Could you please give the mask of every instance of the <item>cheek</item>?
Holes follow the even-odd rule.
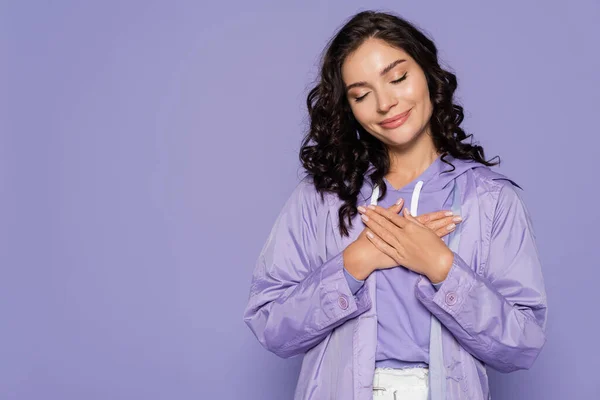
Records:
[[[423,94],[421,86],[419,82],[415,82],[413,81],[408,84],[398,88],[398,95],[402,98],[408,101],[413,103],[417,103],[421,102],[423,98]]]
[[[431,107],[431,103],[430,96],[427,84],[427,83],[424,76],[423,79],[417,87],[415,87],[415,96],[419,97],[421,102],[423,102],[425,108],[427,109]]]
[[[427,87],[426,82],[420,82],[420,81],[410,85],[406,85],[404,93],[404,98],[416,106],[420,109],[420,114],[427,118],[431,114],[432,110],[432,104],[429,96],[429,92]]]
[[[369,120],[369,114],[368,107],[365,105],[352,105],[351,108],[353,114],[356,120],[363,125],[368,124]]]

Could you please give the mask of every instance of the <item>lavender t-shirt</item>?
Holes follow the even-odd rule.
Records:
[[[374,271],[377,275],[376,286],[378,328],[377,335],[376,367],[384,367],[403,368],[415,366],[427,366],[429,358],[430,312],[415,298],[414,287],[420,275],[401,266],[394,268]],[[451,208],[453,180],[456,174],[440,173],[451,168],[438,157],[420,176],[402,188],[396,190],[386,179],[387,195],[376,204],[387,209],[402,196],[405,206],[410,208],[413,191],[418,181],[424,181],[419,198],[417,215]],[[344,269],[349,286],[353,293],[357,292],[365,282],[357,280]],[[439,289],[443,282],[433,286]]]

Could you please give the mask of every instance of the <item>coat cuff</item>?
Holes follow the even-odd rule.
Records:
[[[345,269],[343,265],[343,252],[340,253],[325,263],[321,268],[321,275],[322,293],[327,295],[322,297],[322,307],[330,317],[329,321],[347,317],[353,317],[360,314],[370,308],[371,304],[367,290],[366,285],[361,286],[357,291],[353,293],[345,275]]]
[[[465,302],[469,297],[470,291],[477,282],[477,278],[470,267],[459,255],[454,252],[454,260],[449,272],[445,280],[439,283],[437,289],[427,278],[423,277],[417,282],[416,289],[416,295],[422,301],[428,303],[432,302],[450,314],[456,317],[460,312]]]

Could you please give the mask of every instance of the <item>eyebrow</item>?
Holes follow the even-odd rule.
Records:
[[[406,61],[406,59],[398,59],[387,66],[380,72],[380,76],[384,76],[387,73],[397,65],[401,63]],[[349,85],[345,88],[346,92],[355,87],[359,87],[368,86],[368,83],[364,81],[358,81],[360,82],[356,82]]]

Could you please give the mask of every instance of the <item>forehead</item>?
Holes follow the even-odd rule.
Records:
[[[342,65],[342,76],[346,83],[357,80],[361,81],[375,79],[379,76],[382,70],[391,63],[399,59],[404,59],[408,60],[400,65],[406,66],[413,59],[403,49],[395,47],[380,39],[370,38],[363,43],[353,52],[347,56]]]

